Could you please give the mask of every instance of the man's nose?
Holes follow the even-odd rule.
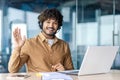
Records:
[[[53,27],[54,24],[52,23],[50,23],[49,27]]]

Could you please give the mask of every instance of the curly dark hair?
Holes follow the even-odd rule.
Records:
[[[60,13],[61,12],[54,8],[50,9],[47,9],[42,12],[41,13],[38,17],[39,22],[38,20],[39,26],[42,30],[42,25],[44,21],[51,18],[57,20],[58,22],[58,30],[61,28],[63,19],[63,15]]]

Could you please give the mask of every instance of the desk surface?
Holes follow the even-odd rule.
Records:
[[[104,74],[90,75],[84,76],[70,75],[73,79],[74,80],[120,80],[120,70],[113,70],[108,73]],[[0,73],[0,80],[41,80],[39,75],[35,75],[38,73],[16,73],[12,74],[8,73]],[[24,79],[18,78],[20,79],[17,78],[13,78],[15,79],[11,78],[13,79],[7,78],[12,75],[14,75],[18,74],[20,75],[23,74],[32,75],[29,77]]]

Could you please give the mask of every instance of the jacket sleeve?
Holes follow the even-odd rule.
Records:
[[[29,56],[26,54],[24,53],[27,53],[27,49],[26,42],[25,44],[21,49],[19,48],[14,49],[10,57],[8,65],[8,70],[10,73],[14,73],[18,72],[20,68],[24,65],[24,63],[28,60]]]
[[[74,69],[72,59],[70,49],[68,45],[67,44],[66,48],[65,52],[66,50],[66,54],[64,62],[64,66],[66,70],[70,70]]]

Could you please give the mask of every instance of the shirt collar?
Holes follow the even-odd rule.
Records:
[[[44,41],[47,42],[47,38],[41,33],[40,32],[39,36],[43,43]],[[58,39],[55,35],[54,39],[54,43],[58,42]]]

